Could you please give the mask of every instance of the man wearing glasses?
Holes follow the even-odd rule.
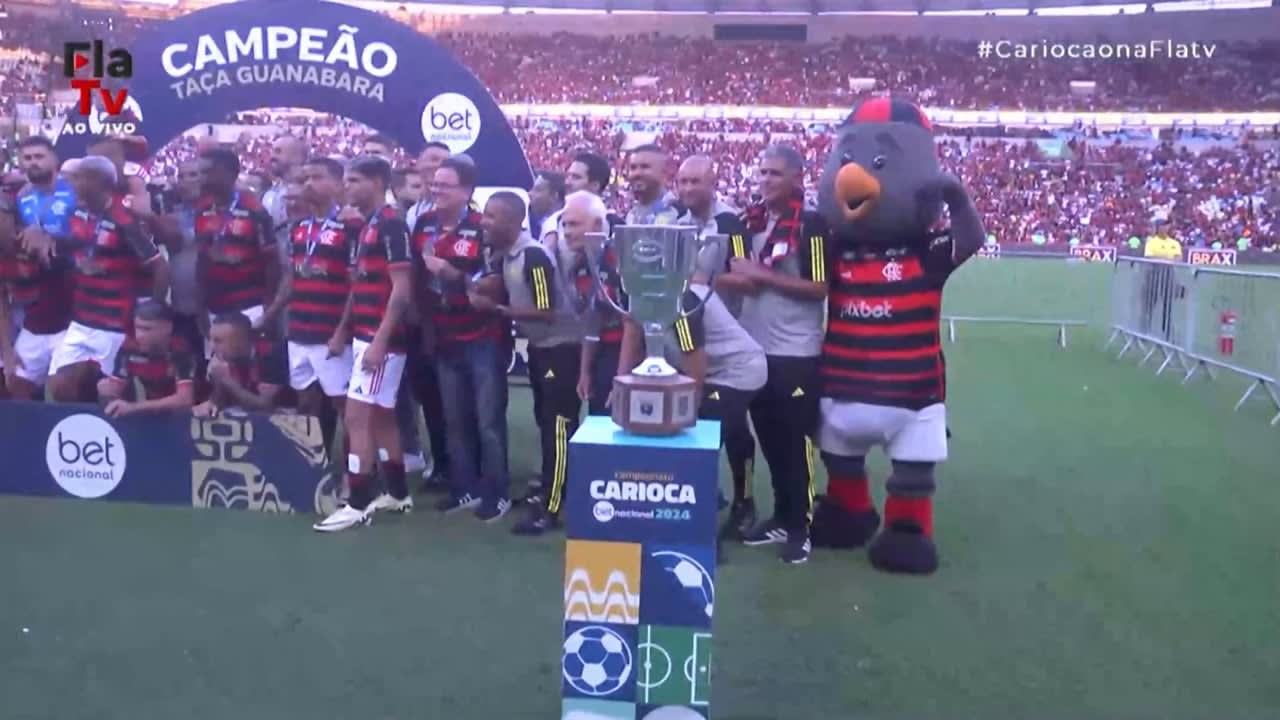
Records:
[[[501,316],[472,307],[468,293],[501,290],[501,277],[491,273],[484,245],[480,214],[469,206],[476,184],[476,166],[463,158],[450,158],[443,161],[429,184],[435,207],[418,218],[412,235],[416,285],[427,293],[419,307],[429,308],[435,339],[435,356],[445,419],[445,434],[450,456],[449,493],[437,507],[445,513],[474,509],[477,518],[489,523],[500,519],[510,508],[507,461],[506,386],[503,336],[506,326]]]

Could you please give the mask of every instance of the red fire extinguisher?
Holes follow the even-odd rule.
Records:
[[[1221,355],[1228,356],[1232,355],[1234,350],[1234,345],[1238,316],[1233,310],[1227,309],[1220,314],[1220,322],[1219,351]]]

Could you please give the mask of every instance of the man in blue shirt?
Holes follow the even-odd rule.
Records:
[[[6,377],[13,397],[41,397],[40,389],[45,383],[54,350],[60,345],[70,317],[70,279],[67,264],[55,255],[46,258],[27,250],[54,247],[66,241],[70,231],[70,221],[76,206],[76,198],[68,180],[58,176],[58,158],[50,141],[42,136],[31,136],[19,143],[19,161],[29,183],[18,194],[16,212],[19,232],[11,280],[11,295],[17,316],[21,318],[12,353],[7,361]]]

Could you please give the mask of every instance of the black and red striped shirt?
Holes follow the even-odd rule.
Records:
[[[114,200],[127,209],[133,210],[134,201],[130,178],[122,178],[117,188],[113,193]],[[144,268],[140,268],[134,279],[134,292],[139,299],[149,297],[152,293],[152,285],[150,273]],[[146,228],[145,222],[140,219],[144,224],[144,232],[151,234],[150,230]]]
[[[359,228],[349,226],[332,216],[297,221],[290,230],[290,254],[293,276],[288,312],[287,338],[302,345],[314,345],[327,343],[338,327],[351,288],[350,271],[354,238],[358,237]]]
[[[75,283],[70,264],[55,258],[50,268],[38,266],[35,276],[21,276],[13,282],[15,304],[25,306],[23,328],[31,333],[39,335],[52,335],[66,330],[71,320]]]
[[[128,337],[117,356],[112,378],[128,384],[131,389],[135,380],[141,384],[147,400],[161,399],[172,396],[180,385],[193,383],[195,362],[189,348],[180,338],[174,337],[166,348],[156,351],[148,351],[141,347],[133,337]]]
[[[623,336],[622,318],[605,298],[599,296],[596,280],[584,253],[566,251],[561,253],[562,260],[567,260],[572,264],[567,269],[578,303],[578,312],[586,317],[586,332],[589,337],[594,336],[602,344],[620,344]],[[602,261],[600,284],[605,292],[615,301],[625,307],[625,301],[618,272],[616,254],[612,246],[608,245],[605,249]]]
[[[438,339],[441,344],[455,344],[488,339],[502,339],[506,326],[501,317],[492,313],[478,311],[472,307],[468,298],[465,281],[448,282],[435,277],[426,271],[422,258],[430,254],[444,259],[467,278],[475,278],[491,270],[485,256],[480,213],[467,208],[455,228],[449,230],[443,229],[441,216],[434,210],[424,213],[416,222],[413,234],[413,253],[416,275],[423,277],[436,296],[432,315]]]
[[[244,310],[266,303],[268,293],[266,272],[268,263],[275,257],[276,247],[272,220],[255,195],[236,192],[226,208],[210,197],[202,197],[195,205],[195,239],[200,252],[203,270],[202,280],[208,310],[213,313]]]
[[[136,298],[135,284],[141,268],[159,258],[159,251],[141,226],[135,214],[113,199],[101,215],[80,205],[71,218],[69,238],[70,259],[74,266],[74,289],[72,305],[72,321],[91,328],[115,332],[126,332],[129,327]]]
[[[407,226],[394,207],[384,206],[371,217],[359,230],[353,265],[352,293],[353,299],[351,314],[352,337],[367,342],[372,342],[387,311],[392,289],[391,269],[398,267],[408,268],[410,261],[410,244]],[[405,353],[405,324],[400,321],[388,342],[387,351]]]
[[[233,377],[241,387],[256,394],[261,392],[264,386],[284,387],[288,385],[288,363],[284,344],[259,333],[251,341],[251,352],[245,356],[228,360],[227,363]]]
[[[945,401],[945,366],[940,337],[940,326],[943,286],[956,265],[952,260],[950,239],[943,237],[915,248],[850,250],[839,255],[828,299],[828,325],[820,361],[823,396],[845,401],[918,409]]]

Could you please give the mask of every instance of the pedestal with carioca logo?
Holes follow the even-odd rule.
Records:
[[[710,717],[711,647],[715,593],[720,423],[703,421],[677,435],[666,437],[641,436],[622,431],[610,418],[592,416],[583,423],[570,442],[568,476],[564,493],[566,543],[561,687],[563,720],[606,718],[624,720],[693,720]]]

